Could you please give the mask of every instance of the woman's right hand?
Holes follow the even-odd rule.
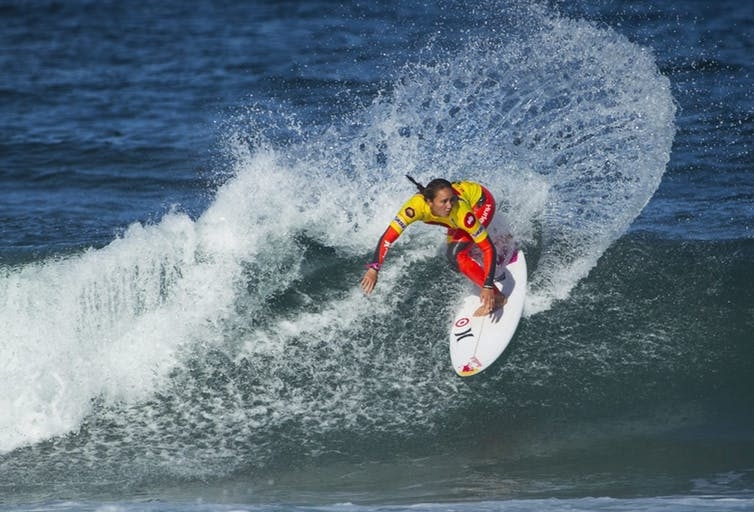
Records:
[[[371,268],[366,271],[361,281],[361,287],[365,294],[367,295],[371,294],[377,282],[378,278],[378,270]]]

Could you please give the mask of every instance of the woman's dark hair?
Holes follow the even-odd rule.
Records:
[[[415,180],[414,178],[407,174],[406,178],[414,184],[425,199],[432,201],[440,190],[447,188],[452,189],[452,184],[447,180],[439,178],[434,179],[425,186]]]

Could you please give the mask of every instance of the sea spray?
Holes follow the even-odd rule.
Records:
[[[436,59],[409,65],[391,93],[377,99],[367,111],[358,149],[372,155],[372,172],[382,177],[390,193],[406,170],[425,180],[438,176],[481,181],[493,190],[524,246],[535,249],[540,256],[533,262],[527,315],[548,309],[554,300],[565,299],[574,285],[590,271],[606,248],[622,235],[654,193],[666,168],[673,139],[675,109],[668,79],[660,74],[650,52],[611,30],[546,14],[530,19],[527,27],[499,39],[469,40],[465,48],[444,60]],[[351,160],[364,166],[362,155]]]
[[[3,379],[14,383],[2,398],[13,413],[2,427],[2,450],[32,445],[15,460],[36,460],[36,449],[48,461],[80,461],[79,470],[114,478],[131,468],[146,478],[152,471],[194,476],[273,466],[283,458],[287,464],[346,451],[363,439],[422,440],[449,416],[465,417],[484,398],[515,415],[517,404],[494,388],[495,376],[465,388],[454,379],[447,359],[447,319],[454,304],[448,299],[466,283],[437,256],[444,234],[433,226],[413,226],[391,250],[374,296],[365,299],[357,289],[364,262],[397,208],[413,190],[402,175],[409,171],[422,181],[436,176],[476,179],[493,189],[521,244],[532,256],[529,313],[543,312],[568,295],[641,210],[662,177],[673,134],[673,105],[666,79],[660,75],[650,54],[607,28],[536,13],[525,30],[500,31],[495,39],[469,37],[448,52],[432,48],[398,73],[398,77],[368,106],[320,131],[292,126],[280,144],[243,125],[228,137],[233,170],[206,211],[195,220],[175,211],[154,224],[136,224],[106,248],[5,270],[1,285],[7,296],[2,316],[11,326],[2,343],[12,365],[3,367]],[[524,357],[511,380],[543,375],[543,362]]]

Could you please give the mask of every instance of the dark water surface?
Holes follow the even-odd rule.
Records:
[[[752,172],[754,16],[748,4],[735,2],[462,3],[386,2],[3,2],[0,9],[0,354],[0,502],[6,510],[367,510],[754,510],[754,205]],[[357,287],[364,264],[390,217],[411,191],[406,172],[426,181],[436,176],[479,179],[493,189],[529,260],[530,285],[525,316],[511,345],[495,366],[475,378],[459,379],[450,368],[446,326],[454,307],[452,295],[466,284],[437,257],[443,234],[435,228],[411,228],[392,249],[374,296],[365,299]]]

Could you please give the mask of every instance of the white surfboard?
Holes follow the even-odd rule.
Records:
[[[474,313],[480,306],[479,294],[481,290],[474,285],[474,290],[461,299],[461,306],[454,317],[451,325],[450,340],[450,350],[451,362],[458,375],[465,377],[479,373],[489,367],[504,351],[514,335],[523,311],[527,279],[527,268],[523,251],[512,247],[502,256],[505,263],[497,268],[503,268],[504,272],[498,274],[495,284],[508,299],[506,305],[488,315],[475,317]]]

